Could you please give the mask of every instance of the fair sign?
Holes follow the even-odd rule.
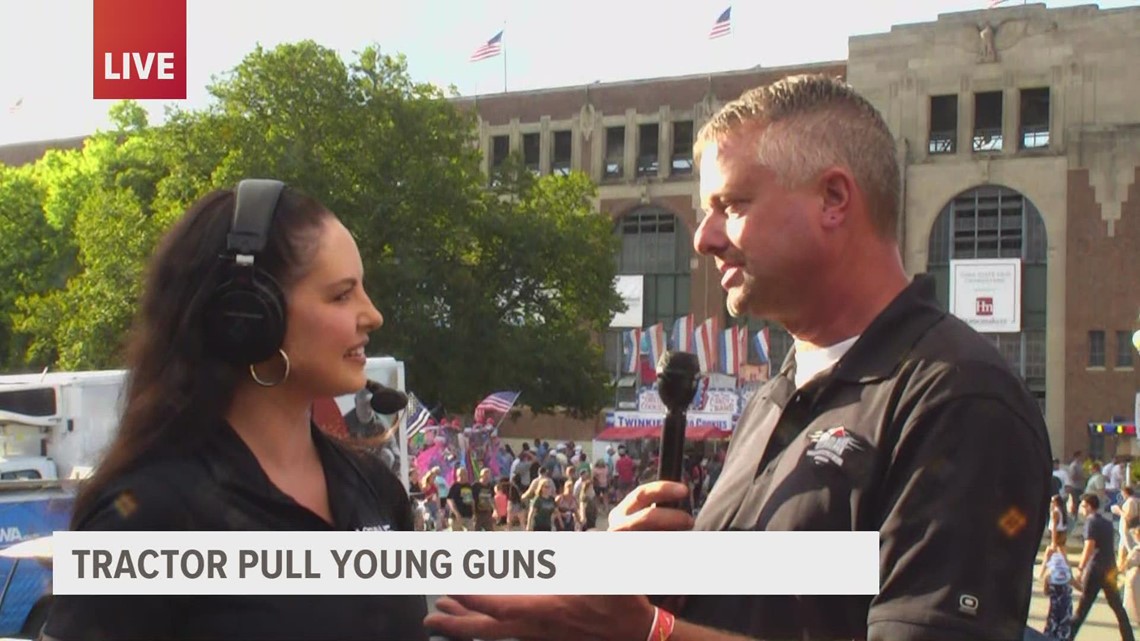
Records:
[[[949,305],[951,313],[964,321],[977,331],[985,333],[1016,333],[1021,331],[1021,259],[964,259],[950,261]]]
[[[617,411],[606,414],[606,427],[633,428],[663,428],[666,412],[633,412]],[[734,423],[732,413],[726,413],[688,412],[686,416],[687,420],[686,424],[688,428],[695,428],[714,429],[722,431],[732,431]]]

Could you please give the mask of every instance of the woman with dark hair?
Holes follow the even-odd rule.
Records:
[[[92,531],[272,531],[411,530],[414,526],[410,501],[400,481],[379,460],[329,439],[310,420],[314,400],[355,392],[365,386],[365,344],[384,321],[364,291],[362,261],[352,235],[334,215],[316,201],[276,181],[243,181],[236,190],[216,191],[195,202],[167,234],[152,257],[129,348],[129,374],[122,420],[108,452],[77,497],[71,528]],[[422,623],[427,607],[423,596],[104,596],[57,596],[44,632],[51,639],[427,639]]]

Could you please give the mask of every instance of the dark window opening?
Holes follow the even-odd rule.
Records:
[[[671,173],[681,175],[693,173],[693,121],[687,121],[673,122],[673,133],[671,167]]]
[[[20,470],[0,473],[0,480],[10,481],[13,480],[38,480],[43,478],[39,471],[30,469],[25,470]]]
[[[676,318],[691,311],[690,297],[691,287],[690,261],[692,254],[692,239],[685,225],[670,212],[660,207],[646,206],[626,214],[614,225],[614,234],[620,238],[621,249],[615,257],[617,274],[639,274],[643,276],[643,326],[648,327],[660,322],[671,328]],[[606,344],[606,362],[617,381],[623,381],[635,389],[630,396],[623,396],[620,387],[615,398],[615,406],[628,401],[636,408],[636,389],[640,387],[639,376],[629,377],[621,375],[620,357],[622,353],[621,330],[612,329],[607,332]]]
[[[1088,363],[1088,367],[1105,367],[1105,332],[1101,330],[1093,330],[1088,332],[1089,344]]]
[[[617,127],[608,127],[606,130],[606,142],[604,168],[604,172],[603,177],[607,179],[614,179],[622,177],[623,173],[625,128],[622,125]]]
[[[1020,143],[1022,149],[1029,149],[1044,148],[1049,147],[1050,91],[1047,87],[1046,88],[1024,89],[1020,92]]]
[[[0,392],[0,410],[28,416],[41,417],[47,417],[54,416],[57,411],[55,389],[50,387],[45,388],[17,389]]]
[[[945,95],[943,96],[931,96],[930,101],[930,116],[929,149],[928,154],[955,154],[958,123],[958,95]]]
[[[526,168],[536,175],[540,172],[540,133],[529,133],[523,135],[523,157]]]
[[[1126,331],[1117,331],[1117,337],[1115,367],[1125,369],[1134,367],[1134,349],[1132,343],[1132,332]]]
[[[509,137],[505,135],[492,137],[491,167],[493,169],[500,167],[506,160],[509,154]]]
[[[572,144],[571,131],[555,131],[553,137],[553,148],[551,168],[554,175],[568,175],[571,170]]]
[[[1001,151],[1003,146],[1002,125],[1002,92],[987,92],[975,94],[975,116],[972,147],[974,152],[986,152]]]
[[[637,176],[650,176],[657,175],[659,163],[659,125],[655,124],[644,124],[639,126],[639,150],[637,164]]]

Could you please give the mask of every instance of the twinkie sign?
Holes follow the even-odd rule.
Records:
[[[186,0],[94,0],[94,99],[185,99],[187,94],[186,66],[187,21]]]

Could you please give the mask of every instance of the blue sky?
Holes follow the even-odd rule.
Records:
[[[731,3],[725,0],[577,0],[570,2],[527,0],[320,0],[316,2],[282,2],[278,0],[188,0],[188,98],[180,106],[192,108],[207,104],[206,86],[212,77],[233,68],[255,46],[310,39],[348,55],[373,42],[386,51],[406,54],[414,79],[457,88],[463,94],[502,92],[504,85],[504,59],[499,57],[476,63],[467,62],[472,51],[504,27],[507,88],[517,90],[750,68],[759,65],[770,67],[846,58],[848,36],[888,31],[893,24],[934,21],[940,13],[985,9],[987,0],[912,0],[908,2],[817,0],[779,2],[752,0],[731,2],[733,34],[710,42],[706,36],[717,16]],[[107,109],[114,102],[92,100],[92,0],[0,0],[0,144],[85,134],[106,126]],[[154,121],[162,119],[164,101],[145,101]],[[1100,8],[1128,6],[1137,2],[1103,1]],[[1050,1],[1050,8],[1090,3]],[[10,114],[9,107],[22,99],[21,108]]]

